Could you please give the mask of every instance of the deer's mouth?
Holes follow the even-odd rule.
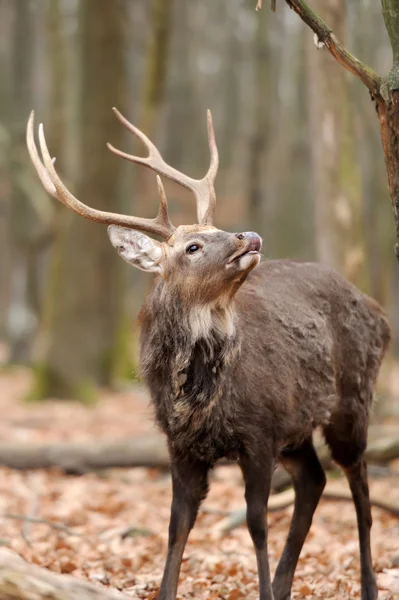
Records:
[[[232,256],[229,260],[229,264],[238,260],[246,255],[254,255],[259,254],[261,249],[262,241],[260,237],[256,235],[249,237],[247,248],[241,249]]]

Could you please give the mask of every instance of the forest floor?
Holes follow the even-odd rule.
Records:
[[[171,491],[170,475],[157,469],[115,469],[78,476],[69,476],[56,469],[25,472],[0,467],[0,544],[14,550],[28,561],[55,571],[87,579],[98,584],[120,589],[134,598],[156,599],[165,558]],[[138,388],[117,393],[103,392],[95,407],[86,407],[76,403],[58,401],[32,405],[20,401],[29,386],[29,376],[23,369],[4,373],[0,376],[0,441],[29,442],[83,441],[116,438],[154,431],[151,408],[146,395]],[[213,540],[212,529],[225,514],[244,505],[244,494],[241,474],[237,466],[220,466],[212,474],[211,488],[185,551],[180,580],[178,598],[240,600],[258,599],[255,557],[246,527],[237,528],[221,539]],[[292,598],[348,600],[359,598],[359,561],[355,513],[351,502],[340,503],[322,500],[317,510],[297,568]],[[372,535],[373,558],[380,591],[379,600],[399,599],[399,520],[375,508]],[[269,548],[272,572],[274,570],[288,531],[292,508],[269,514]],[[399,504],[399,459],[391,463],[391,476],[370,481],[371,487]],[[58,530],[48,525],[17,519],[17,515],[28,516],[64,526],[66,530]],[[340,479],[338,485],[347,485]]]

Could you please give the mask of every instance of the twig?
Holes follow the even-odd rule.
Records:
[[[48,526],[58,531],[64,532],[68,535],[73,536],[82,537],[82,534],[78,532],[72,530],[63,525],[46,520],[46,519],[35,517],[10,513],[3,513],[0,518],[17,520],[25,522],[39,524],[43,524]]]
[[[231,514],[230,511],[222,510],[223,509],[218,509],[206,506],[201,506],[199,510],[200,513],[221,516],[225,517]]]
[[[310,7],[304,0],[286,0],[287,5],[297,13],[300,17],[314,32],[317,36],[318,40],[326,46],[330,52],[339,63],[358,78],[370,91],[375,98],[380,95],[381,78],[369,67],[354,56],[345,48],[337,38],[331,29]]]
[[[384,511],[390,514],[395,517],[399,517],[399,505],[386,501],[376,497],[371,494],[370,497],[370,501],[371,505]],[[349,492],[341,491],[343,492],[337,491],[335,492],[331,491],[327,491],[322,497],[322,499],[341,501],[346,501],[351,500],[351,496]]]
[[[154,532],[151,530],[145,528],[134,526],[130,526],[126,528],[120,533],[121,540],[122,539],[123,540],[130,537],[133,538],[142,536],[143,537],[153,536]]]

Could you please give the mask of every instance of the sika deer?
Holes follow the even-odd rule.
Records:
[[[375,600],[378,594],[372,566],[370,547],[371,515],[364,455],[374,384],[391,332],[381,308],[331,269],[318,264],[279,260],[260,262],[261,238],[255,233],[228,233],[212,226],[215,204],[214,181],[219,163],[210,114],[208,114],[208,132],[211,162],[207,175],[197,182],[167,165],[151,141],[115,110],[117,118],[149,148],[148,159],[131,156],[110,147],[115,154],[146,166],[195,192],[199,225],[173,227],[168,218],[167,202],[159,176],[158,183],[161,201],[158,216],[154,220],[97,211],[79,202],[60,181],[48,152],[42,128],[38,129],[43,163],[34,144],[32,113],[28,126],[27,141],[32,161],[46,190],[72,210],[94,221],[111,224],[107,230],[112,244],[124,260],[158,276],[141,312],[141,367],[154,404],[157,422],[167,436],[171,461],[173,489],[168,552],[159,598],[163,600],[175,600],[183,551],[199,507],[208,490],[208,473],[218,459],[225,456],[237,458],[244,476],[248,526],[256,551],[261,600],[288,600],[297,561],[325,483],[325,475],[312,445],[312,430],[321,426],[335,462],[342,466],[350,484],[357,515],[360,543],[362,600]],[[296,495],[293,519],[285,547],[272,585],[268,565],[266,512],[272,474],[276,461],[280,461],[292,476]],[[163,237],[162,243],[144,235],[143,231]]]

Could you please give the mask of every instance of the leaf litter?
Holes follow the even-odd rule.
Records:
[[[103,586],[120,589],[134,598],[155,599],[159,588],[166,552],[171,490],[170,475],[159,469],[115,469],[78,476],[67,476],[57,468],[26,472],[0,467],[0,515],[28,516],[30,521],[0,517],[0,544],[9,547],[28,561],[59,573],[67,573]],[[74,402],[55,401],[29,406],[20,400],[29,385],[29,375],[21,369],[0,376],[0,440],[43,443],[61,441],[84,441],[117,438],[154,431],[151,408],[143,389],[137,388],[114,393],[103,391],[95,407],[86,407]],[[218,467],[212,474],[210,492],[189,539],[183,559],[178,592],[178,599],[219,600],[258,600],[256,562],[251,540],[245,526],[216,541],[211,536],[212,527],[227,513],[244,506],[244,490],[240,471],[235,465]],[[360,598],[358,541],[355,512],[351,503],[321,501],[299,561],[293,586],[292,600],[331,598],[339,600]],[[380,600],[399,599],[399,520],[374,507],[372,538],[374,566],[377,573]],[[270,568],[274,571],[288,532],[292,507],[268,515]],[[371,481],[371,487],[390,500],[399,501],[399,463],[393,461],[393,476]]]

